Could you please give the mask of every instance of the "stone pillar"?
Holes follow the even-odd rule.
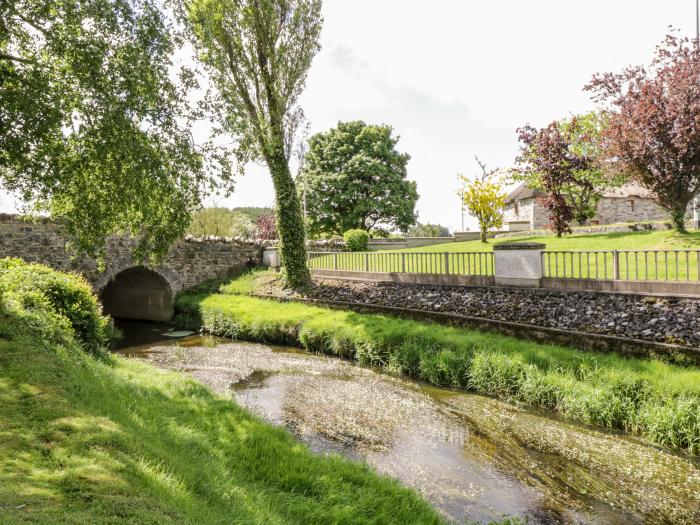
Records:
[[[276,268],[280,268],[280,259],[279,254],[276,247],[266,247],[263,252],[263,265],[267,267]]]
[[[539,243],[519,243],[503,243],[494,245],[495,267],[495,285],[502,286],[540,287],[543,274],[542,254],[546,245]]]

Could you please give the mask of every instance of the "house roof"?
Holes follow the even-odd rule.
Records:
[[[613,198],[621,198],[634,197],[650,199],[656,198],[653,193],[647,189],[633,183],[628,183],[618,188],[614,188],[604,193],[602,197]],[[547,193],[540,189],[528,187],[525,183],[522,183],[512,191],[505,200],[507,204],[516,200],[520,200],[543,196]]]
[[[654,199],[655,195],[649,190],[633,183],[629,183],[618,188],[614,188],[604,193],[602,196],[612,198],[620,198],[633,197]]]
[[[546,193],[542,190],[530,187],[525,184],[527,183],[522,183],[512,191],[507,197],[505,202],[508,203],[518,200],[521,200],[534,197],[544,196]]]

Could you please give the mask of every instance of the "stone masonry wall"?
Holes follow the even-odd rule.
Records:
[[[101,272],[95,260],[83,255],[76,256],[67,250],[69,237],[60,225],[48,222],[24,222],[11,215],[1,215],[0,220],[0,257],[18,257],[30,262],[40,262],[61,271],[81,273],[98,292],[120,272],[139,265],[130,256],[135,240],[123,237],[111,237],[107,242],[106,268]],[[262,264],[262,248],[257,245],[225,240],[211,240],[183,239],[173,245],[161,264],[151,266],[147,263],[143,265],[155,271],[167,280],[173,292],[189,288],[210,279],[222,277],[238,272],[248,266]]]
[[[631,196],[620,198],[604,197],[599,201],[596,215],[593,220],[597,221],[601,224],[608,224],[624,222],[668,220],[669,218],[668,213],[651,199]],[[688,218],[692,218],[692,204],[685,213]],[[632,208],[629,207],[632,202],[634,203]]]

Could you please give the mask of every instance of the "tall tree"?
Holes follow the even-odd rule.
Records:
[[[384,125],[368,125],[361,121],[338,122],[337,127],[311,137],[302,172],[299,177],[299,186],[306,200],[307,222],[311,234],[329,233],[342,235],[346,230],[357,229],[368,231],[379,228],[405,230],[416,222],[415,205],[418,198],[416,183],[408,180],[406,166],[410,156],[395,150],[399,138],[392,135],[392,127]]]
[[[603,143],[611,160],[621,170],[629,171],[631,177],[656,195],[659,205],[668,210],[675,230],[685,232],[685,215],[687,206],[700,189],[700,56],[698,48],[685,39],[671,35],[659,46],[649,68],[631,67],[618,74],[607,73],[595,75],[586,88],[593,93],[596,100],[607,105],[609,111],[608,124],[603,136]]]
[[[136,256],[162,255],[188,225],[190,211],[199,204],[204,172],[204,159],[193,143],[188,129],[192,112],[185,95],[194,82],[185,70],[179,82],[170,76],[174,70],[171,57],[178,45],[178,36],[156,0],[5,0],[0,3],[0,186],[19,193],[24,199],[67,223],[77,247],[94,255],[100,252],[106,236],[115,232],[135,234],[140,239]]]
[[[503,221],[503,210],[505,206],[506,195],[504,191],[502,182],[499,178],[499,170],[487,170],[486,165],[476,158],[482,172],[480,176],[472,179],[459,174],[459,178],[462,184],[462,188],[459,193],[462,197],[464,205],[470,214],[476,218],[479,224],[481,235],[481,242],[486,243],[488,231],[502,227]]]
[[[306,263],[305,233],[300,203],[289,165],[293,138],[304,116],[298,104],[313,57],[319,49],[319,37],[322,23],[320,0],[184,0],[187,20],[195,38],[194,42],[201,59],[208,67],[215,91],[210,99],[210,108],[218,118],[222,130],[236,138],[235,150],[240,165],[262,159],[270,171],[276,195],[276,209],[281,257],[289,286],[299,289],[309,284],[310,276]]]

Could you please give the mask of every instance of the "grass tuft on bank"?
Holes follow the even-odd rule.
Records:
[[[106,325],[93,295],[84,280],[18,261],[0,260],[0,522],[9,524],[114,523],[162,524],[169,523],[216,524],[399,523],[443,523],[435,511],[417,494],[388,478],[379,476],[365,466],[340,457],[316,455],[281,428],[270,425],[183,375],[158,370],[147,364],[108,355],[92,344],[105,335]],[[19,274],[29,279],[21,283],[14,279]]]
[[[551,410],[584,423],[636,433],[656,444],[681,449],[694,454],[700,453],[700,370],[695,367],[685,368],[650,359],[628,358],[612,354],[578,351],[572,348],[528,342],[504,336],[375,314],[361,314],[291,302],[285,303],[242,295],[254,291],[256,275],[249,274],[222,287],[222,293],[210,295],[181,295],[177,302],[178,308],[200,317],[204,330],[221,336],[270,343],[300,345],[309,350],[357,360],[361,363],[379,366],[392,373],[400,373],[438,385],[462,389]]]

